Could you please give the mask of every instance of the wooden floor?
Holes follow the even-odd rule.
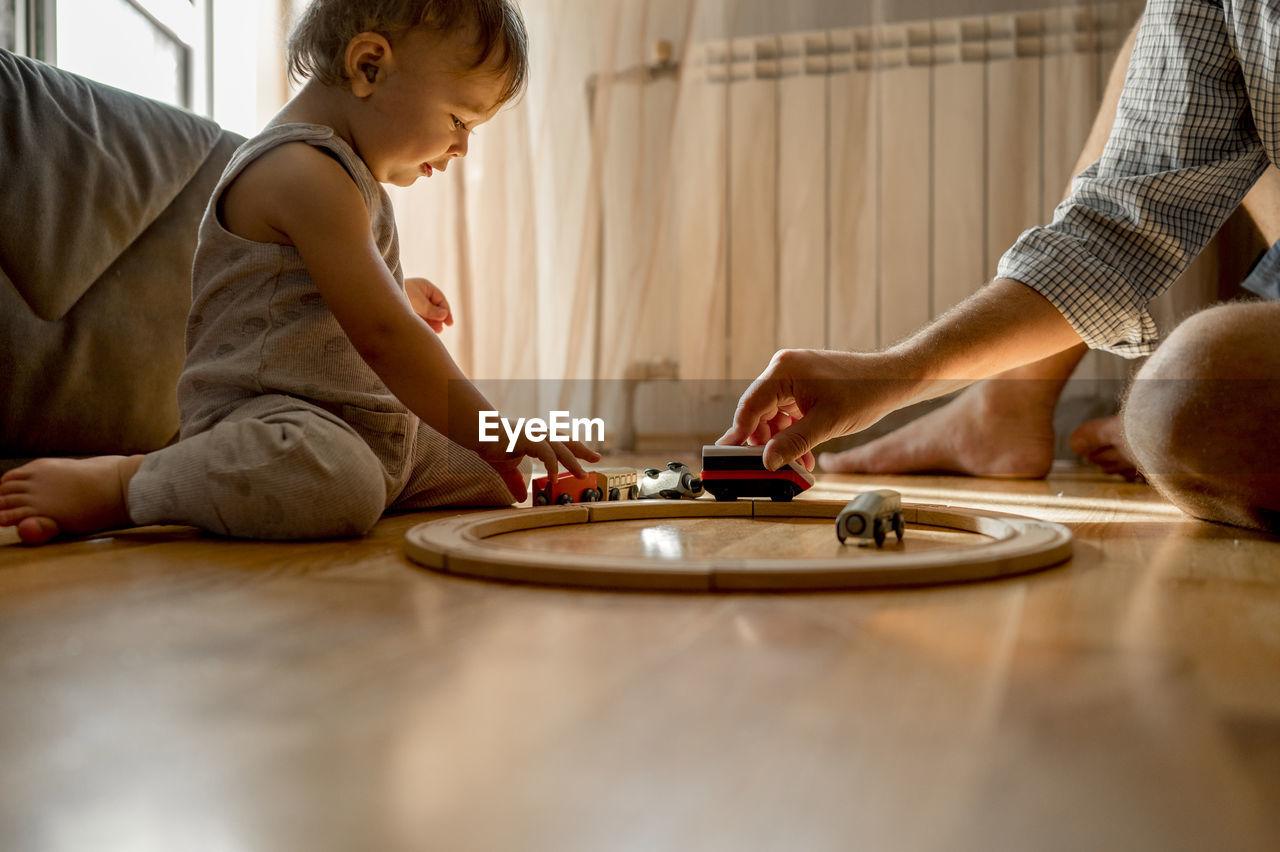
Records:
[[[176,528],[151,528],[31,550],[0,538],[0,845],[7,850],[1133,850],[1276,849],[1280,844],[1280,540],[1185,519],[1144,486],[1062,470],[1046,481],[822,477],[816,495],[843,498],[870,485],[899,488],[908,500],[998,509],[1065,523],[1076,532],[1075,557],[1066,566],[1002,581],[921,590],[810,594],[696,595],[572,591],[461,580],[417,568],[403,556],[403,533],[432,515],[389,517],[365,540],[296,544],[228,543]]]

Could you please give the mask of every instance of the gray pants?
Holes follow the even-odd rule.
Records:
[[[506,506],[513,501],[497,473],[474,453],[454,443],[411,415],[344,408],[341,416],[293,397],[269,395],[252,399],[210,429],[148,455],[129,485],[127,499],[130,516],[136,524],[187,524],[229,537],[282,540],[313,539],[363,535],[390,509],[423,509],[444,506]]]

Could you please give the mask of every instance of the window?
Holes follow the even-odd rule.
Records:
[[[116,87],[180,106],[219,122],[223,127],[248,136],[256,133],[289,97],[283,54],[285,26],[301,0],[0,0],[0,46]]]
[[[17,46],[16,41],[14,10],[14,0],[0,0],[0,48],[11,51],[15,51]]]
[[[101,82],[199,112],[208,111],[209,0],[0,0],[0,34],[15,50]]]

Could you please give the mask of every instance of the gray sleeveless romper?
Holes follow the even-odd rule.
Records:
[[[179,442],[147,456],[128,488],[127,507],[135,524],[189,524],[226,536],[269,539],[324,538],[365,533],[386,510],[454,506],[509,505],[512,499],[498,475],[474,453],[448,440],[407,410],[359,356],[324,303],[294,247],[244,240],[223,228],[218,213],[223,192],[248,164],[277,145],[300,140],[327,151],[344,166],[362,193],[371,217],[373,235],[389,270],[403,287],[395,223],[389,198],[357,154],[327,126],[290,124],[271,128],[245,143],[233,156],[216,187],[201,223],[193,271],[193,300],[187,327],[187,357],[178,388],[181,428]]]

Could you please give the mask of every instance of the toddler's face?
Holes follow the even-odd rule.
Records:
[[[379,182],[407,186],[438,171],[444,171],[452,158],[466,156],[470,132],[496,114],[505,79],[495,62],[470,70],[468,43],[464,37],[440,37],[414,29],[399,39],[393,49],[394,62],[379,72],[380,78],[364,104],[364,112],[354,133],[357,150]]]

